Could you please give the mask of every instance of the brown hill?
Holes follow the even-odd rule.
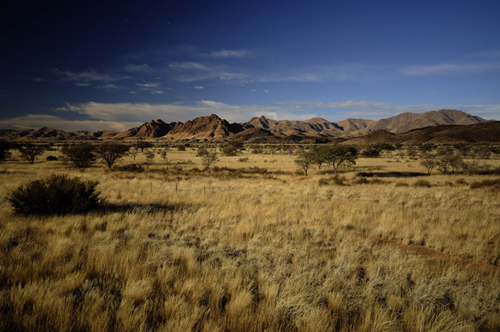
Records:
[[[452,144],[463,143],[467,144],[478,143],[500,143],[500,121],[487,122],[470,125],[454,125],[436,126],[417,129],[404,133],[396,134],[383,130],[378,130],[369,134],[345,141],[345,144],[356,145],[362,145],[383,143],[398,144],[396,143],[409,144],[421,144],[425,143],[444,144]]]
[[[373,131],[381,129],[396,133],[403,133],[414,129],[423,128],[431,126],[452,125],[467,125],[486,122],[488,121],[479,117],[470,115],[461,111],[444,109],[439,111],[431,111],[423,113],[404,113],[388,118],[379,120],[363,129],[359,131],[364,134]]]
[[[214,114],[197,118],[185,123],[176,122],[166,123],[161,120],[153,120],[142,125],[119,133],[115,131],[106,131],[88,132],[84,131],[70,132],[44,127],[37,130],[32,129],[24,130],[0,130],[0,137],[23,140],[30,139],[60,140],[67,139],[75,140],[80,139],[132,139],[145,138],[154,139],[159,138],[172,141],[222,141],[235,139],[252,141],[335,142],[339,142],[339,138],[350,140],[356,137],[367,135],[354,142],[361,144],[368,142],[401,140],[411,142],[420,142],[432,140],[445,142],[454,139],[476,141],[473,136],[460,135],[447,138],[446,134],[436,134],[442,130],[433,131],[429,129],[423,132],[413,133],[407,138],[388,136],[379,130],[399,134],[421,128],[437,128],[441,126],[456,125],[469,125],[488,122],[487,120],[456,110],[441,110],[422,113],[404,113],[388,118],[376,121],[363,119],[349,119],[334,123],[321,118],[313,118],[305,121],[273,120],[262,116],[253,118],[249,121],[244,123],[230,123]],[[252,128],[264,130],[247,131]]]
[[[265,129],[259,128],[250,128],[236,134],[230,135],[229,140],[248,142],[254,143],[259,142],[274,142],[278,140],[270,131]]]
[[[235,134],[242,131],[246,128],[242,125],[235,123],[231,124],[214,114],[210,116],[198,117],[191,121],[187,121],[186,123],[178,123],[162,138],[172,140],[226,140],[231,134]]]
[[[170,132],[174,127],[177,123],[166,123],[160,119],[156,120],[153,120],[150,122],[145,123],[138,127],[132,128],[128,130],[122,132],[116,135],[115,138],[125,139],[136,138],[156,138],[164,136]]]
[[[402,139],[400,138],[398,134],[391,133],[385,130],[377,130],[373,132],[366,135],[361,136],[354,138],[346,140],[344,144],[353,145],[364,145],[384,143],[388,143],[392,144],[401,143]]]

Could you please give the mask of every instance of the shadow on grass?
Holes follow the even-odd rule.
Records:
[[[98,212],[103,214],[118,213],[132,213],[153,214],[162,213],[185,212],[196,212],[200,207],[200,205],[194,204],[175,204],[171,205],[159,204],[150,204],[128,203],[124,204],[114,203],[105,202],[102,207]]]
[[[361,177],[376,177],[389,178],[387,177],[404,178],[413,177],[428,176],[428,174],[427,173],[415,172],[379,172],[375,173],[369,172],[360,172],[356,174],[356,176]]]

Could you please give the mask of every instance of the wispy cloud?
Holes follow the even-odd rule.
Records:
[[[400,71],[403,74],[411,76],[419,76],[437,74],[444,74],[467,73],[478,73],[488,71],[495,71],[500,70],[500,64],[493,64],[445,64],[422,66],[413,66],[405,68]]]
[[[146,64],[137,65],[131,64],[129,64],[125,66],[125,71],[131,73],[147,74],[151,74],[155,73],[155,70],[148,65]]]
[[[194,89],[196,89],[201,90],[205,88],[202,86],[195,86]]]
[[[261,82],[316,82],[339,81],[361,81],[372,80],[381,76],[380,71],[382,69],[377,66],[352,64],[340,65],[309,66],[298,68],[289,68],[277,69],[274,71],[267,71],[245,70],[235,66],[231,66],[224,64],[220,64],[193,62],[178,62],[169,64],[169,75],[174,79],[183,82],[193,82],[207,80],[217,80],[241,84]]]
[[[222,49],[222,50],[210,52],[211,53],[201,53],[200,55],[205,57],[218,58],[240,58],[253,56],[251,52],[247,50],[230,50]]]
[[[249,77],[245,74],[231,69],[226,65],[222,64],[205,64],[194,62],[180,62],[169,64],[169,75],[171,75],[173,79],[183,82],[193,82],[207,80],[236,81],[240,81]]]
[[[57,68],[52,68],[48,70],[50,70],[53,74],[57,76],[64,82],[72,82],[75,86],[86,87],[90,86],[93,84],[110,84],[122,80],[128,79],[131,77],[120,75],[113,75],[102,73],[97,72],[93,69],[77,72],[67,71],[62,71]]]
[[[162,94],[165,92],[161,90],[160,89],[160,88],[162,84],[159,82],[145,82],[143,83],[136,83],[137,86],[141,87],[140,91],[146,91],[151,93],[152,94]]]

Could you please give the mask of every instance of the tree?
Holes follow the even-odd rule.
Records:
[[[317,165],[318,165],[318,169],[321,170],[322,165],[326,162],[325,160],[324,153],[321,151],[324,149],[320,149],[315,151],[314,152],[315,157],[313,163]]]
[[[110,169],[116,161],[121,158],[127,155],[128,150],[129,151],[130,147],[121,143],[115,142],[106,142],[108,143],[103,143],[97,146],[95,150],[96,154],[103,159]]]
[[[133,157],[134,163],[135,161],[138,153],[138,149],[136,145],[135,147],[131,148],[128,153]]]
[[[420,165],[425,167],[427,169],[427,173],[430,175],[432,171],[437,164],[433,159],[429,158],[424,158],[420,163]]]
[[[93,152],[95,148],[92,144],[88,143],[81,144],[73,145],[63,147],[62,152],[68,159],[70,161],[79,169],[81,169],[89,167],[95,162],[96,158],[95,154]]]
[[[208,170],[213,163],[219,160],[216,152],[214,151],[216,150],[212,150],[208,151],[207,149],[207,152],[203,154],[202,159],[202,163],[206,170]]]
[[[153,147],[153,144],[150,142],[144,141],[140,140],[142,141],[138,141],[135,146],[137,150],[138,149],[141,149],[142,154],[143,153],[145,149]]]
[[[419,146],[419,148],[420,152],[424,155],[428,154],[427,153],[427,152],[432,151],[435,147],[435,145],[431,143],[425,143]]]
[[[30,164],[34,164],[36,157],[44,153],[45,148],[43,146],[39,145],[35,145],[29,142],[19,147],[18,148],[19,153],[20,152],[22,157],[27,160]]]
[[[148,163],[152,163],[153,159],[154,159],[155,155],[152,151],[150,151],[146,152],[146,158]]]
[[[163,160],[166,161],[167,154],[168,152],[168,148],[165,148],[161,150],[160,153],[159,153]]]
[[[367,158],[375,158],[380,157],[380,152],[381,150],[375,147],[376,148],[371,148],[371,147],[366,149],[361,152],[361,156]]]
[[[311,151],[302,151],[299,155],[295,161],[299,168],[301,168],[304,172],[307,177],[308,174],[308,170],[310,167],[314,162],[316,158],[316,156],[315,152]]]
[[[356,148],[352,146],[342,145],[336,145],[320,150],[319,152],[323,157],[326,163],[331,164],[335,171],[335,176],[337,176],[338,171],[339,167],[345,164],[355,164],[357,159],[358,155]]]
[[[11,153],[8,151],[13,148],[12,144],[9,141],[5,140],[1,139],[3,140],[0,140],[0,161],[4,161],[5,160],[11,156]]]

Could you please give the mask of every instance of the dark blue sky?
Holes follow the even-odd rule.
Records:
[[[378,119],[405,112],[421,112],[453,107],[488,119],[500,119],[500,1],[291,1],[163,1],[89,0],[85,1],[20,1],[0,5],[0,27],[3,33],[0,48],[0,128],[36,128],[44,126],[68,130],[126,129],[158,117],[166,121],[183,121],[214,113],[230,121],[245,121],[260,115],[278,119],[304,119],[319,116],[335,122],[351,117]]]

